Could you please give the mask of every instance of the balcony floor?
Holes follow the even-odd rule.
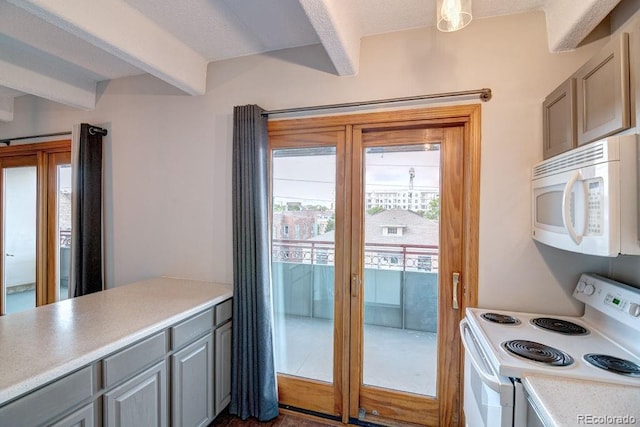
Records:
[[[35,307],[35,290],[31,289],[26,291],[11,293],[7,294],[5,302],[6,314],[14,313],[33,308]],[[60,289],[61,299],[67,299],[68,287],[64,286]]]
[[[365,384],[426,395],[436,395],[437,352],[437,335],[433,333],[399,329],[388,327],[365,325],[364,332],[364,363],[363,376]],[[332,381],[332,335],[333,325],[331,321],[306,317],[286,316],[276,320],[276,342],[290,343],[284,351],[276,351],[278,371],[283,373],[330,382]]]

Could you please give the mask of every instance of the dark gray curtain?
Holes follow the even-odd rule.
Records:
[[[103,150],[102,135],[106,131],[84,123],[79,126],[78,136],[74,138],[73,162],[74,174],[73,192],[74,204],[72,215],[71,273],[70,296],[75,297],[103,290],[102,198],[102,154]]]
[[[234,273],[232,379],[230,412],[244,419],[255,417],[263,422],[278,416],[278,405],[273,345],[273,337],[268,209],[267,136],[267,118],[261,116],[262,109],[256,105],[234,106],[233,163],[233,251]]]

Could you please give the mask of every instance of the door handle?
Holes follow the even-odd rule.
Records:
[[[5,256],[10,257],[14,257],[14,254],[6,253]]]
[[[351,296],[355,298],[359,297],[360,280],[359,275],[355,274],[352,274],[351,279]]]
[[[452,276],[452,285],[453,289],[452,293],[453,293],[452,305],[453,309],[457,310],[459,309],[458,294],[458,287],[460,279],[460,273],[456,272],[454,272]]]

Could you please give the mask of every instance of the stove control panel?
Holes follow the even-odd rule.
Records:
[[[573,296],[577,299],[605,314],[621,322],[640,331],[640,289],[593,274],[583,274],[580,279],[574,291]]]

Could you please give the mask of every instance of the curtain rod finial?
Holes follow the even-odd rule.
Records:
[[[487,88],[483,88],[481,93],[480,96],[481,101],[486,102],[492,99],[492,93],[491,89]]]
[[[100,128],[92,126],[88,129],[89,134],[92,135],[101,134],[99,135],[106,136],[108,133],[109,132],[105,129]]]

